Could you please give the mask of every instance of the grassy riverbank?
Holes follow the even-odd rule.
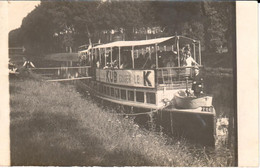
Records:
[[[141,129],[131,120],[103,110],[94,103],[82,97],[73,86],[56,83],[50,83],[34,79],[28,79],[24,77],[21,79],[10,79],[11,128],[11,157],[12,165],[59,165],[68,166],[72,165],[99,166],[195,166],[231,166],[233,160],[230,152],[224,148],[218,148],[214,150],[207,151],[202,147],[196,147],[183,141],[167,141],[163,135],[145,130]]]

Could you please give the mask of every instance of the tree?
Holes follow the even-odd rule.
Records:
[[[41,6],[37,6],[35,10],[28,14],[26,18],[23,19],[21,29],[21,33],[22,41],[26,49],[29,53],[42,53],[50,51],[52,48],[53,42],[53,24],[49,21],[52,19],[50,15]]]
[[[162,2],[156,1],[92,1],[88,2],[78,1],[42,1],[40,5],[26,17],[23,21],[20,32],[16,33],[22,38],[22,43],[33,52],[46,52],[65,51],[65,47],[74,48],[90,41],[93,43],[97,42],[101,39],[103,43],[111,41],[111,35],[114,31],[125,35],[125,40],[143,39],[148,37],[149,32],[152,37],[170,36],[175,34],[188,36],[201,41],[202,47],[208,51],[215,52],[217,47],[223,46],[234,37],[230,35],[234,26],[231,16],[234,16],[234,3],[230,2],[213,2],[209,1],[195,2],[176,2],[166,1]],[[235,47],[229,45],[230,50]]]
[[[22,46],[21,35],[21,29],[19,28],[14,30],[13,30],[9,32],[9,47],[20,47]]]
[[[206,49],[212,52],[216,51],[216,48],[220,47],[226,44],[228,44],[233,45],[231,44],[235,41],[231,40],[234,36],[233,37],[232,32],[234,32],[235,24],[234,26],[235,14],[234,10],[235,6],[235,2],[224,2],[218,3],[220,2],[203,1],[205,2],[201,2],[201,5],[202,13],[204,17],[203,21],[205,26],[204,30],[207,35],[205,37],[206,44]],[[229,46],[229,50],[234,47]]]

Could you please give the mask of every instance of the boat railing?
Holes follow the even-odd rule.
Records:
[[[90,67],[91,66],[82,66],[70,67],[66,67],[60,66],[62,67],[54,67],[36,68],[31,68],[29,69],[35,72],[35,73],[40,74],[43,76],[50,77],[53,79],[61,79],[78,78],[82,78],[91,76]]]
[[[88,49],[89,45],[90,44],[84,44],[86,45],[82,45],[78,47],[78,51],[82,51]]]
[[[169,67],[157,68],[156,71],[156,84],[158,85],[162,85],[177,84],[184,83],[188,80],[189,81],[193,78],[194,72],[194,67],[192,66],[188,66],[190,67]]]

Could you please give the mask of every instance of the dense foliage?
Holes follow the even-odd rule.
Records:
[[[201,40],[203,48],[213,52],[222,47],[228,47],[229,51],[233,50],[230,40],[232,41],[235,27],[234,21],[235,13],[235,3],[231,2],[213,2],[209,1],[193,2],[172,2],[166,1],[162,2],[156,1],[98,1],[42,1],[28,16],[23,19],[22,26],[18,29],[11,31],[9,35],[9,46],[21,45],[25,46],[27,52],[32,53],[46,53],[70,51],[75,50],[79,46],[90,42],[95,43],[99,42],[104,43],[110,41],[117,35],[121,35],[123,39],[127,40],[151,38],[178,34],[184,35]]]

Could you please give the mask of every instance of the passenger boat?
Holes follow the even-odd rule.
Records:
[[[152,109],[162,109],[165,105],[165,101],[169,101],[173,103],[176,93],[182,90],[186,90],[186,87],[191,88],[194,66],[185,66],[182,62],[184,58],[182,49],[179,47],[189,44],[192,46],[191,50],[193,59],[202,67],[201,62],[200,42],[183,36],[174,36],[170,37],[160,38],[155,39],[136,41],[118,41],[105,44],[97,45],[81,52],[80,55],[85,55],[86,63],[91,66],[90,74],[92,77],[91,86],[95,91],[97,95],[104,99],[117,103],[129,106]],[[170,60],[172,61],[170,65]]]
[[[89,73],[92,79],[87,81],[87,87],[96,97],[119,105],[152,110],[153,108],[158,110],[163,114],[160,114],[162,120],[164,114],[169,118],[174,114],[181,115],[186,119],[192,117],[199,121],[201,126],[207,128],[211,133],[211,139],[214,135],[214,124],[215,110],[211,103],[212,101],[209,97],[196,99],[188,99],[181,96],[177,93],[183,92],[191,88],[195,65],[187,65],[185,62],[187,51],[185,47],[189,46],[189,53],[193,61],[196,62],[197,66],[202,67],[201,52],[201,46],[200,41],[182,36],[173,36],[146,40],[134,41],[117,41],[104,44],[97,44],[94,46],[89,46],[87,50],[80,51],[78,55],[84,55],[86,64],[91,67]],[[210,99],[207,103],[198,103],[202,99]],[[188,121],[184,125],[188,125],[193,122]],[[196,106],[190,105],[195,102]],[[171,123],[171,127],[175,124]],[[191,129],[195,127],[191,125]]]

